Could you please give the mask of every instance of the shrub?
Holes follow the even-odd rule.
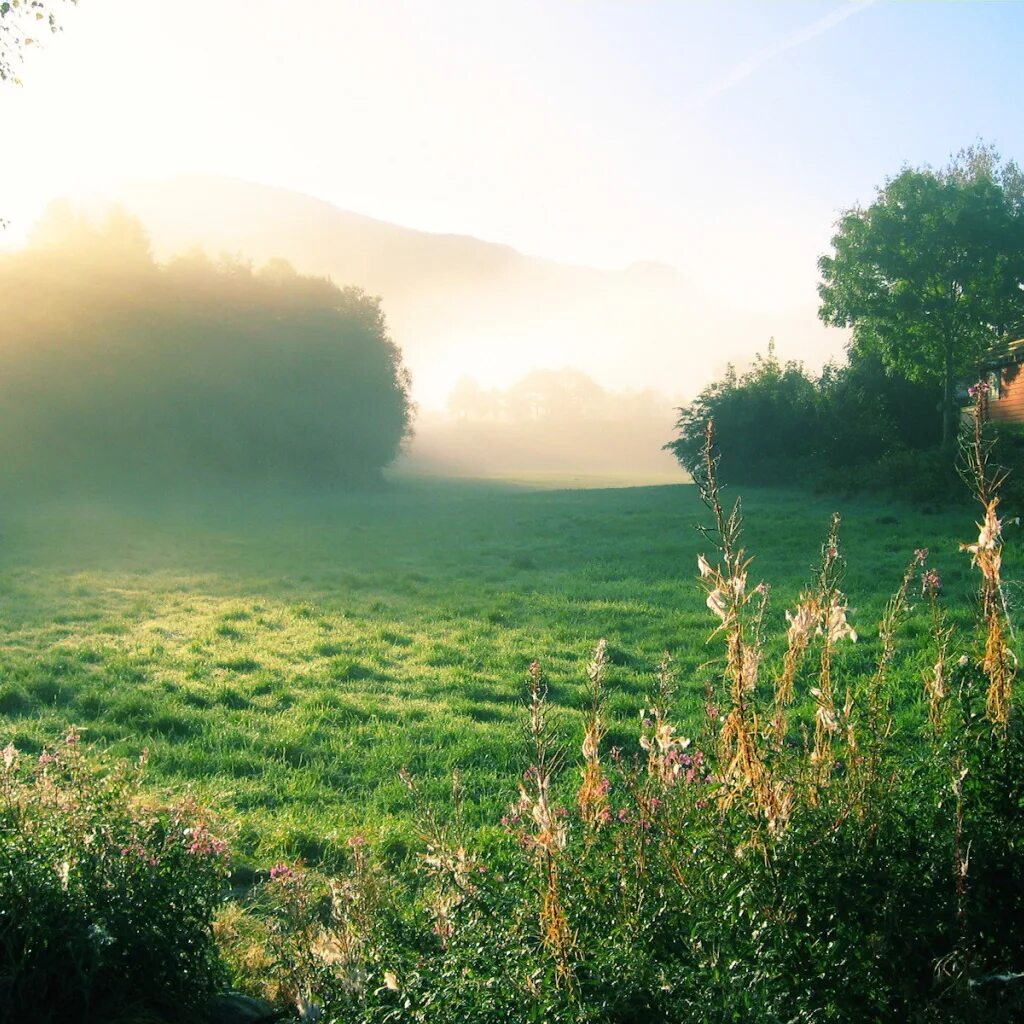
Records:
[[[205,815],[191,803],[160,809],[143,800],[138,789],[139,769],[101,771],[81,752],[78,734],[72,729],[61,744],[35,759],[7,745],[0,760],[0,1022],[105,1021],[144,1010],[177,1020],[203,1006],[225,977],[212,934],[213,913],[224,893],[226,844],[211,832]]]
[[[749,483],[810,482],[841,490],[901,487],[904,478],[894,476],[895,466],[910,466],[928,497],[947,495],[956,486],[955,473],[948,457],[941,465],[938,481],[924,469],[917,469],[915,459],[939,443],[933,420],[937,397],[931,389],[888,373],[876,358],[852,352],[849,363],[841,367],[829,365],[815,378],[796,362],[780,363],[770,343],[767,356],[757,356],[752,369],[739,376],[731,366],[723,379],[707,387],[681,415],[676,425],[680,437],[666,445],[690,474],[700,469],[704,440],[704,423],[714,418],[718,442],[728,454],[728,480]]]
[[[923,551],[915,551],[880,623],[878,662],[858,677],[841,671],[841,648],[857,641],[845,595],[838,515],[832,521],[814,578],[787,614],[785,646],[777,662],[768,655],[769,588],[751,581],[739,504],[727,511],[720,502],[714,439],[709,427],[698,477],[713,521],[706,534],[718,556],[697,562],[720,652],[708,685],[704,734],[693,741],[678,734],[672,722],[672,676],[667,656],[640,726],[637,751],[606,750],[605,643],[599,643],[588,671],[590,690],[579,763],[572,770],[551,727],[543,673],[536,662],[529,670],[528,762],[502,829],[474,842],[462,823],[459,782],[447,815],[421,800],[414,779],[404,778],[420,808],[423,846],[412,871],[389,873],[358,840],[346,876],[330,880],[293,865],[277,865],[251,906],[252,924],[233,928],[248,939],[230,954],[240,982],[260,983],[246,964],[274,964],[279,996],[328,1021],[397,1022],[681,1022],[1016,1021],[1024,1016],[1024,861],[1019,820],[1024,801],[1024,752],[1001,564],[1002,530],[989,444],[977,433],[969,440],[967,464],[984,511],[979,537],[963,547],[981,577],[977,636],[957,636],[944,611],[940,581]],[[920,599],[934,640],[921,690],[896,730],[888,676],[901,651],[901,628]]]
[[[1024,466],[1024,424],[993,424],[994,445],[993,458],[999,465],[1010,468]],[[1004,500],[1018,508],[1024,508],[1024,474],[1018,473],[1008,476],[1003,488]]]

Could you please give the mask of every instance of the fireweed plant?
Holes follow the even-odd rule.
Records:
[[[222,932],[238,983],[266,991],[266,967],[276,965],[271,994],[294,1005],[302,1016],[330,1021],[609,1022],[1015,1021],[1024,1012],[1024,774],[1013,628],[1000,567],[1005,520],[996,515],[1003,473],[994,468],[982,426],[982,390],[975,424],[964,440],[964,471],[983,509],[977,541],[962,546],[980,575],[977,635],[961,635],[946,621],[941,580],[922,549],[914,552],[880,623],[877,661],[869,672],[851,673],[843,649],[858,641],[845,591],[839,516],[833,516],[812,581],[786,613],[782,659],[769,658],[765,638],[772,621],[769,587],[751,580],[752,560],[742,548],[742,506],[723,506],[713,425],[708,423],[699,486],[711,520],[697,568],[712,626],[705,725],[700,737],[683,737],[672,723],[673,677],[667,653],[639,725],[636,750],[606,749],[605,640],[599,642],[587,670],[589,686],[579,767],[572,766],[551,725],[551,705],[539,662],[529,667],[525,772],[510,788],[510,806],[500,828],[472,841],[462,825],[459,781],[447,818],[425,803],[408,773],[402,775],[420,811],[422,850],[406,868],[386,869],[357,838],[347,876],[328,880],[291,864],[276,867],[247,910],[234,909]],[[900,627],[915,613],[927,616],[932,645],[915,703],[920,734],[894,725],[890,667],[909,655]]]
[[[227,845],[201,808],[188,801],[164,808],[143,797],[139,786],[145,758],[133,766],[108,768],[95,756],[83,752],[78,731],[72,728],[58,745],[33,757],[9,744],[0,752],[0,1021],[131,1021],[146,1013],[168,1020],[193,1019],[226,978],[213,936],[213,916],[225,889]]]

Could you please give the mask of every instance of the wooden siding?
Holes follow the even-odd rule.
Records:
[[[998,400],[993,394],[988,403],[988,415],[991,420],[1001,422],[1024,423],[1024,365],[1019,364],[1003,367],[1000,371],[1000,396]]]

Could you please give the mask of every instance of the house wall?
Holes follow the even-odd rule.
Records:
[[[1018,364],[1001,369],[1000,398],[990,397],[988,405],[989,418],[993,421],[1019,423],[1024,424],[1024,365]]]

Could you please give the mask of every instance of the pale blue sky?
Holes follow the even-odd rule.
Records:
[[[461,232],[514,245],[532,254],[605,267],[651,258],[672,263],[703,287],[755,308],[813,305],[816,262],[841,207],[871,199],[874,187],[903,164],[938,163],[979,136],[1024,160],[1024,3],[688,1],[684,0],[309,0],[302,4],[249,0],[83,0],[65,15],[66,32],[28,60],[22,88],[0,90],[5,155],[0,164],[0,198],[15,240],[46,196],[85,185],[188,171],[213,171],[303,190],[354,210],[428,230]]]

